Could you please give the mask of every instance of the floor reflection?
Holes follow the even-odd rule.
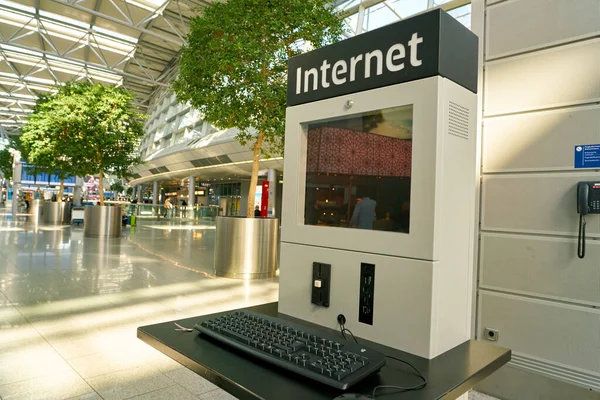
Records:
[[[0,209],[0,399],[59,399],[76,398],[95,399],[160,398],[227,399],[232,397],[135,338],[137,326],[277,300],[278,280],[268,280],[246,282],[213,277],[214,226],[206,224],[175,223],[138,220],[138,227],[125,229],[120,239],[108,240],[84,238],[81,226],[44,226],[31,218],[20,216],[14,221],[5,209]]]

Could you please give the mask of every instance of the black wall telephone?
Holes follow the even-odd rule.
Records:
[[[580,215],[579,224],[578,249],[578,258],[585,258],[585,225],[586,227],[585,215],[590,213],[595,214],[600,214],[600,182],[588,181],[584,181],[577,184],[577,211]]]

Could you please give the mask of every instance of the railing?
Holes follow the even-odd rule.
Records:
[[[158,218],[175,219],[206,220],[215,221],[218,213],[218,207],[214,206],[198,206],[194,207],[186,206],[174,206],[168,210],[163,205],[141,204],[125,204],[125,213],[128,215],[135,215],[140,218]]]

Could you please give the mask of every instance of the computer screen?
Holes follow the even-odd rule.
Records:
[[[409,233],[410,221],[410,207],[413,105],[405,105],[308,124],[306,128],[307,136],[306,179],[304,225],[310,225]]]

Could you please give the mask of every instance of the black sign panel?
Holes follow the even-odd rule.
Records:
[[[404,82],[440,75],[452,80],[476,93],[477,83],[477,60],[478,40],[474,34],[445,12],[438,9],[354,37],[289,59],[288,70],[287,104],[291,106]]]

